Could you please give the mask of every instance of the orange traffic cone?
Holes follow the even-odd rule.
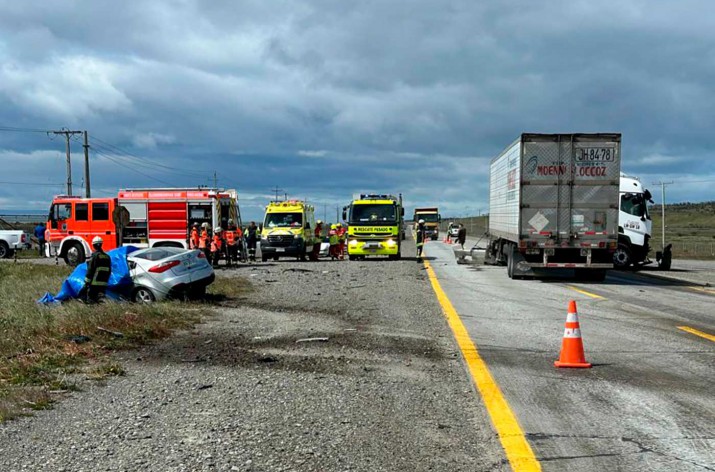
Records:
[[[569,303],[567,317],[560,356],[559,360],[554,362],[555,367],[583,368],[589,368],[593,365],[585,361],[585,357],[577,311],[576,302],[572,299]]]

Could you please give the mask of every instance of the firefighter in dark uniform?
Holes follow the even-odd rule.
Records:
[[[248,251],[250,261],[256,261],[256,251],[258,236],[258,229],[255,222],[251,221],[245,232]]]
[[[90,259],[87,264],[87,270],[85,279],[86,299],[87,303],[96,303],[102,298],[104,298],[111,273],[111,258],[102,250],[103,241],[101,237],[97,236],[92,240],[92,244],[94,251]]]
[[[417,261],[420,262],[422,261],[422,252],[424,244],[425,238],[425,223],[423,219],[419,219],[417,227],[415,231],[415,236],[417,255]]]

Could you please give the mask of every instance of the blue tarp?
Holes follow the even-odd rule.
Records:
[[[133,283],[130,275],[126,256],[139,248],[132,246],[124,246],[119,248],[108,251],[112,264],[112,268],[106,294],[107,298],[118,300],[128,289]],[[84,286],[84,281],[87,269],[87,263],[79,264],[63,283],[59,292],[54,296],[48,292],[38,301],[38,303],[45,304],[59,303],[67,300],[78,298],[80,292]]]

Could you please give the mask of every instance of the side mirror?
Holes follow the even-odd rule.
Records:
[[[344,208],[342,214],[342,218],[345,222],[347,219],[347,212]]]
[[[404,217],[405,213],[404,208],[401,208],[401,216]]]

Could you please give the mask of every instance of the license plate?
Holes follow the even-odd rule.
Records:
[[[366,243],[364,246],[364,248],[369,249],[375,249],[379,248],[379,243]]]
[[[276,248],[276,252],[285,252],[285,248]]]
[[[368,251],[373,253],[376,252],[377,249],[375,248],[369,248]]]

